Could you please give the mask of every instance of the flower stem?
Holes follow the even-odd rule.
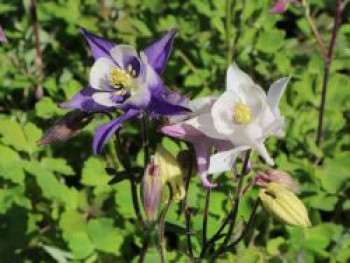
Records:
[[[129,176],[132,199],[133,207],[138,221],[142,228],[145,228],[146,225],[142,216],[139,203],[137,191],[137,185],[135,176],[131,169],[130,163],[127,157],[128,155],[123,151],[124,147],[122,145],[120,138],[120,133],[118,132],[116,133],[115,134],[115,147],[117,154],[118,158],[122,164]]]
[[[234,249],[237,244],[242,241],[244,237],[248,235],[248,234],[252,228],[257,210],[260,204],[260,199],[258,198],[255,202],[249,219],[248,222],[240,236],[234,241],[230,244],[225,247],[224,250],[225,251]]]
[[[308,4],[307,1],[303,1],[304,5],[305,13],[305,17],[309,25],[312,30],[319,47],[321,52],[321,54],[326,61],[327,58],[327,54],[325,46],[323,41],[317,28],[314,23],[312,18],[310,15],[310,9]]]
[[[30,3],[30,14],[33,24],[34,37],[35,51],[35,71],[36,80],[35,97],[38,101],[39,100],[43,97],[42,76],[42,64],[43,66],[42,57],[42,53],[40,43],[40,32],[39,28],[40,26],[37,17],[37,1],[35,0],[31,0]]]
[[[230,35],[231,35],[232,15],[232,0],[226,0],[226,36],[227,54],[227,65],[231,65],[230,64],[232,60],[233,52],[233,47]]]
[[[326,99],[327,90],[329,85],[330,70],[332,58],[336,41],[337,33],[337,31],[341,23],[342,9],[342,7],[341,0],[336,0],[336,10],[330,43],[327,56],[325,58],[325,62],[324,75],[322,89],[320,106],[318,122],[318,127],[317,131],[316,144],[319,148],[321,146],[323,131],[323,124]]]
[[[226,234],[225,238],[223,242],[217,251],[213,256],[211,261],[214,262],[219,255],[224,252],[227,245],[230,240],[235,226],[241,195],[241,193],[243,185],[244,177],[248,172],[248,165],[251,152],[251,150],[248,150],[245,157],[241,173],[239,176],[238,180],[238,184],[235,193],[234,200],[234,204],[230,214],[230,220],[229,228]]]
[[[165,232],[165,223],[166,215],[173,201],[173,196],[171,187],[168,185],[169,190],[170,194],[169,195],[169,199],[160,217],[159,226],[159,241],[160,247],[161,263],[165,263],[166,262],[165,255],[166,251]]]
[[[202,239],[203,237],[202,244],[203,248],[206,247],[207,241],[207,228],[209,213],[210,198],[211,194],[211,189],[209,188],[207,189],[206,190],[205,204],[204,209],[203,223],[202,232]]]
[[[193,252],[191,238],[191,231],[190,227],[191,217],[191,212],[188,206],[188,194],[189,190],[190,180],[192,174],[193,158],[191,155],[189,166],[185,183],[185,195],[183,203],[183,209],[185,217],[186,229],[187,244],[188,248],[189,255],[191,260],[193,259]]]
[[[147,115],[145,115],[141,118],[140,125],[141,125],[142,137],[144,153],[144,165],[146,168],[149,158],[149,141],[148,130]]]

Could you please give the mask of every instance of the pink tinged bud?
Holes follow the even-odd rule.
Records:
[[[154,221],[158,210],[159,205],[161,201],[162,195],[163,181],[159,171],[159,167],[155,163],[153,156],[150,161],[145,170],[144,176],[142,181],[141,190],[141,197],[143,206],[147,217],[149,221]]]
[[[273,7],[270,9],[270,13],[275,14],[279,14],[283,13],[287,10],[288,6],[291,1],[289,0],[277,0]]]
[[[283,171],[270,169],[266,173],[264,172],[259,172],[257,176],[254,179],[254,184],[259,186],[262,187],[267,187],[268,184],[273,182],[278,184],[286,188],[295,193],[299,192],[300,188],[299,184],[294,180],[292,178],[289,174]]]
[[[8,41],[3,30],[1,26],[0,27],[0,42],[4,42],[7,43]]]
[[[270,181],[270,182],[274,182],[279,184],[290,190],[295,193],[297,193],[300,191],[300,187],[298,183],[287,173],[283,171],[270,169],[268,172],[268,177]]]
[[[47,130],[43,136],[37,143],[41,146],[53,144],[59,141],[63,141],[68,139],[80,133],[82,129],[92,121],[93,117],[91,114],[78,110],[74,110],[69,112],[64,116],[60,119]]]

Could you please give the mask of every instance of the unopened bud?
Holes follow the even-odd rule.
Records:
[[[171,193],[174,201],[179,201],[183,199],[185,195],[185,191],[183,183],[182,172],[181,168],[178,162],[174,156],[163,147],[159,144],[157,147],[155,158],[156,162],[159,166],[160,173],[163,180],[163,184],[169,184],[171,188]]]
[[[2,42],[7,43],[8,41],[4,32],[1,26],[0,27],[0,42]]]
[[[299,192],[300,188],[299,184],[294,180],[292,178],[289,174],[283,171],[270,169],[266,172],[259,172],[255,178],[254,177],[254,182],[255,184],[266,188],[269,183],[274,182],[279,184],[290,190],[295,193]]]
[[[163,181],[159,172],[159,167],[155,164],[154,157],[151,157],[151,159],[145,170],[142,182],[141,189],[142,203],[146,213],[146,215],[149,221],[154,221],[161,199],[162,193]]]
[[[275,218],[283,223],[287,224],[301,227],[306,228],[311,226],[307,211],[304,205],[298,197],[291,191],[278,183],[272,182],[267,185],[267,188],[261,188],[259,192],[259,196],[262,202],[265,209]]]
[[[69,112],[64,116],[60,119],[47,130],[41,139],[37,142],[40,146],[52,144],[57,142],[66,140],[76,135],[87,125],[92,121],[93,117],[91,114],[80,110],[74,110]]]
[[[294,180],[293,179],[291,175],[283,171],[270,169],[267,174],[270,181],[270,182],[274,182],[279,184],[290,190],[295,193],[297,193],[300,191],[300,187],[298,183]]]

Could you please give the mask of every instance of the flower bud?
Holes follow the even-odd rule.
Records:
[[[1,26],[0,27],[0,42],[2,42],[7,43],[8,41],[4,32]]]
[[[181,168],[178,162],[174,156],[163,147],[159,144],[157,147],[155,156],[156,162],[159,166],[159,171],[163,180],[163,184],[170,184],[172,197],[174,201],[179,201],[183,199],[185,195],[185,191],[183,183],[182,173]]]
[[[69,112],[60,119],[49,128],[42,137],[37,143],[41,146],[53,144],[59,141],[63,141],[69,139],[74,136],[81,132],[82,129],[92,121],[93,117],[90,113],[87,113],[77,109]]]
[[[294,180],[292,178],[289,174],[283,171],[270,169],[268,172],[259,172],[258,175],[254,178],[254,182],[255,184],[266,188],[269,183],[274,182],[279,184],[295,193],[298,193],[300,188],[299,184]]]
[[[259,192],[259,196],[262,202],[265,209],[275,218],[283,223],[287,224],[301,227],[306,228],[311,226],[307,211],[304,205],[298,197],[291,191],[278,183],[272,182],[267,185],[267,188],[261,188]]]
[[[159,172],[159,167],[155,164],[154,157],[151,157],[151,159],[145,170],[142,182],[141,189],[141,195],[142,203],[146,213],[148,220],[153,221],[157,212],[161,199],[162,193],[163,181]]]
[[[294,180],[292,179],[291,175],[283,171],[270,169],[268,172],[268,177],[271,182],[275,182],[281,185],[295,193],[297,193],[300,191],[300,187],[298,183]]]

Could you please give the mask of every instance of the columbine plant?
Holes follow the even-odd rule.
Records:
[[[119,45],[82,29],[81,31],[88,43],[95,61],[90,72],[89,86],[79,92],[69,101],[59,104],[63,108],[75,109],[54,125],[44,136],[40,143],[47,144],[74,136],[92,120],[95,113],[104,113],[110,116],[113,111],[123,111],[122,115],[99,127],[94,137],[93,148],[95,154],[100,153],[108,139],[128,120],[135,117],[143,118],[147,115],[155,117],[162,115],[168,117],[168,123],[159,129],[161,133],[192,143],[196,158],[197,170],[200,175],[203,186],[207,188],[203,222],[202,248],[198,258],[203,259],[208,256],[213,262],[224,252],[233,248],[244,238],[252,227],[260,202],[270,214],[284,223],[301,227],[311,226],[305,207],[295,194],[299,189],[298,184],[285,172],[276,170],[256,171],[257,175],[244,187],[244,178],[249,172],[250,168],[254,169],[249,160],[250,154],[254,150],[262,157],[268,166],[273,166],[274,162],[264,144],[266,139],[271,136],[283,137],[284,119],[279,110],[279,101],[289,82],[290,77],[281,78],[271,85],[267,93],[234,63],[228,67],[226,77],[226,91],[218,96],[210,96],[193,100],[165,88],[160,76],[164,71],[171,49],[176,30],[171,30],[158,41],[139,53],[130,45]],[[170,204],[184,200],[182,207],[185,214],[187,243],[190,258],[194,260],[191,238],[191,213],[187,201],[188,190],[192,169],[191,161],[186,169],[182,169],[175,157],[159,144],[156,149],[155,154],[149,158],[146,140],[144,135],[145,166],[141,186],[141,199],[147,220],[140,209],[136,177],[127,156],[117,134],[116,149],[121,163],[130,177],[132,201],[136,216],[144,232],[143,248],[139,258],[142,263],[148,246],[150,233],[155,229],[159,230],[159,240],[161,259],[165,263],[165,220]],[[217,186],[208,178],[208,174],[219,174],[235,168],[237,157],[242,157],[243,163],[241,172],[237,174],[233,193],[232,208],[214,235],[208,239],[206,229],[208,223],[210,188]],[[242,225],[241,233],[234,235],[241,197],[254,185],[261,187],[248,221]],[[187,168],[186,189],[183,183],[183,173]],[[166,197],[165,185],[169,190]],[[284,5],[290,1],[283,1]]]

